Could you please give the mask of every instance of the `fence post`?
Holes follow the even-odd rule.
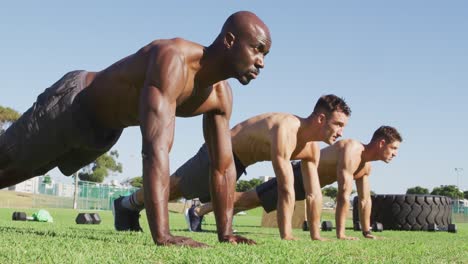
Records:
[[[74,173],[73,176],[75,178],[74,181],[75,184],[74,189],[74,194],[73,205],[73,209],[77,209],[78,193],[78,177],[77,173]]]

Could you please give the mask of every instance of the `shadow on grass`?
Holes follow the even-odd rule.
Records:
[[[257,228],[258,229],[254,231],[256,232],[248,231],[238,231],[234,232],[234,235],[251,236],[255,235],[270,236],[276,236],[279,234],[269,232],[267,231],[263,232],[262,229],[257,226],[252,226],[255,228]],[[171,229],[171,231],[178,232],[200,233],[203,234],[217,234],[217,232],[214,227],[214,229],[208,230],[203,230],[200,232],[191,232],[186,229]],[[234,229],[237,229],[243,226],[238,226],[236,225]],[[213,225],[211,226],[216,226],[214,225]]]
[[[116,242],[123,241],[130,234],[141,235],[137,232],[119,232],[112,230],[100,230],[89,228],[83,228],[71,227],[66,230],[68,231],[43,230],[39,230],[35,228],[31,227],[0,227],[0,233],[12,233],[14,234],[31,236],[33,235],[43,237],[53,237],[73,239],[87,239],[96,241],[111,242]]]
[[[257,225],[252,225],[238,224],[234,223],[233,226],[240,227],[258,228],[262,227]],[[209,226],[216,226],[216,224],[209,223],[205,223],[202,225]]]

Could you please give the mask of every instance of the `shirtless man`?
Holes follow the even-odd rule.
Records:
[[[271,161],[278,180],[278,213],[283,217],[279,217],[280,235],[282,239],[289,240],[294,239],[292,235],[292,216],[294,208],[294,177],[290,160],[298,159],[302,161],[301,171],[304,176],[304,188],[307,195],[307,206],[311,208],[309,217],[317,228],[312,228],[311,233],[313,239],[321,240],[319,226],[322,205],[322,197],[317,172],[320,151],[317,141],[321,141],[331,144],[340,136],[351,112],[346,103],[340,98],[334,95],[327,95],[321,97],[317,102],[311,115],[306,118],[302,118],[294,115],[281,113],[270,113],[259,115],[242,122],[231,129],[232,146],[238,179],[245,171],[246,167],[261,161]],[[203,202],[210,201],[209,182],[209,164],[210,158],[207,153],[206,146],[202,146],[198,153],[178,169],[170,179],[170,200],[182,197],[189,199],[198,197]],[[115,226],[117,230],[139,230],[138,216],[139,210],[143,209],[143,190],[140,190],[129,196],[120,198],[115,201]]]
[[[345,236],[345,222],[349,206],[349,199],[352,189],[352,181],[355,180],[360,203],[359,210],[362,228],[364,237],[372,239],[375,238],[370,231],[371,200],[370,193],[369,178],[371,170],[371,161],[375,161],[379,160],[389,163],[397,154],[402,138],[398,131],[394,128],[389,126],[382,126],[375,131],[370,142],[367,145],[351,139],[346,139],[338,141],[334,144],[325,148],[320,151],[320,160],[318,168],[319,179],[321,188],[337,181],[338,185],[337,203],[335,219],[336,223],[336,234],[339,239],[355,240],[357,238]],[[268,212],[274,211],[279,197],[277,190],[278,182],[275,177],[251,190],[243,193],[236,193],[235,206],[235,211],[249,210],[256,207],[261,206]],[[301,169],[301,162],[293,163],[294,177],[295,200],[304,200],[306,196]],[[207,213],[212,211],[210,202],[195,209],[196,214],[200,217]],[[283,217],[278,213],[278,218]]]
[[[100,72],[75,71],[68,73],[52,86],[39,95],[35,104],[0,137],[0,189],[45,173],[55,167],[59,168],[63,174],[70,175],[108,151],[116,142],[126,126],[140,126],[142,137],[142,153],[146,211],[153,240],[158,245],[185,245],[197,247],[205,245],[188,238],[172,236],[169,229],[168,211],[169,183],[169,153],[172,146],[176,116],[187,117],[203,114],[203,130],[210,158],[214,161],[210,167],[211,177],[210,189],[213,199],[219,241],[235,243],[253,243],[253,241],[232,234],[233,201],[235,184],[235,171],[229,133],[229,123],[232,107],[232,91],[226,79],[234,78],[245,85],[258,76],[260,69],[264,67],[264,58],[271,46],[270,30],[254,13],[242,11],[230,16],[224,24],[220,33],[211,45],[207,47],[180,38],[156,40],[145,46],[133,54],[120,60]]]

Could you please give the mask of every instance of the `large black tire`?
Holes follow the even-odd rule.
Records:
[[[436,224],[440,227],[446,228],[452,223],[451,214],[452,209],[451,198],[443,196],[429,195],[372,195],[371,224],[378,222],[382,223],[384,230],[427,230],[429,224]],[[353,222],[359,221],[358,204],[358,196],[353,199]]]

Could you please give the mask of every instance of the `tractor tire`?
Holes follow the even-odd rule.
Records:
[[[384,230],[427,230],[429,224],[436,224],[441,227],[446,228],[452,223],[451,215],[452,209],[452,201],[449,197],[433,195],[372,195],[371,225],[377,222],[382,223]],[[358,197],[355,197],[353,201],[353,222],[358,222],[359,218]]]

